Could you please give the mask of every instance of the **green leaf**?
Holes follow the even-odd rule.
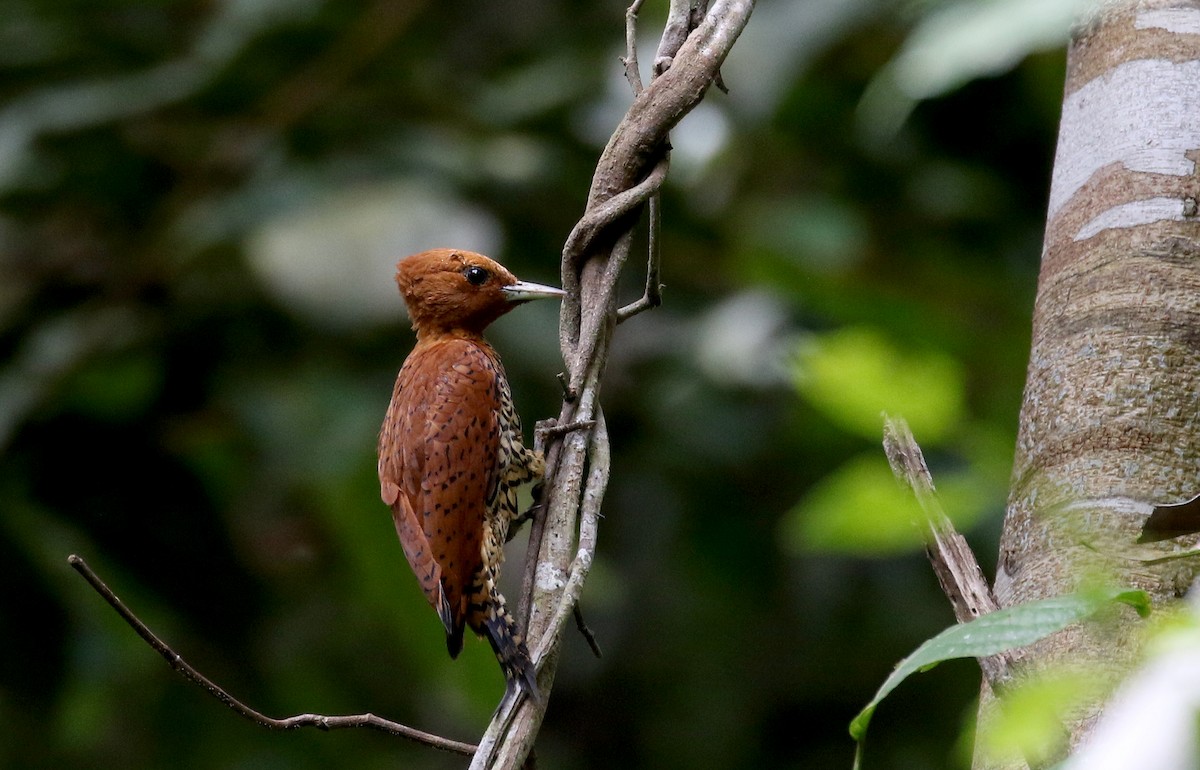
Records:
[[[885,681],[869,704],[855,717],[850,726],[851,736],[861,743],[874,710],[881,701],[906,678],[915,672],[927,670],[946,660],[971,657],[985,657],[1028,645],[1083,619],[1116,602],[1127,604],[1144,617],[1149,611],[1149,596],[1145,591],[1124,589],[1103,589],[1082,592],[1004,608],[980,617],[968,623],[952,626],[920,645],[915,652],[903,660]]]
[[[797,359],[796,380],[798,391],[815,407],[849,431],[874,441],[879,439],[882,424],[881,411],[903,415],[924,444],[934,445],[945,439],[958,424],[965,410],[965,385],[961,367],[955,359],[938,351],[908,351],[899,349],[881,331],[868,327],[850,327],[812,339],[801,350]]]

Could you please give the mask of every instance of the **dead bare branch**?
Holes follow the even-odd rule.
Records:
[[[625,76],[629,82],[635,96],[643,90],[643,85],[640,74],[638,61],[636,41],[636,29],[637,17],[644,0],[635,0],[626,10],[626,55],[622,59],[625,69]]]
[[[603,653],[596,638],[594,633],[587,624],[583,616],[580,604],[577,602],[574,609],[574,615],[577,629],[584,638],[596,658],[603,658]]]
[[[919,522],[928,557],[940,584],[951,604],[958,622],[963,623],[998,609],[998,605],[975,556],[964,538],[959,534],[941,506],[922,452],[904,419],[885,416],[884,449],[894,474],[913,491],[924,515]],[[1008,654],[1002,653],[978,660],[986,678],[994,692],[1000,692],[1012,679],[1014,662]]]
[[[642,297],[617,310],[616,323],[619,324],[647,310],[660,306],[662,302],[661,263],[661,252],[659,244],[659,236],[661,223],[660,194],[656,192],[648,199],[648,252],[645,289]]]
[[[670,68],[675,56],[691,32],[703,17],[705,11],[698,8],[692,0],[671,0],[669,7],[668,16],[652,66],[653,77],[657,77]]]
[[[311,727],[325,731],[350,728],[368,728],[406,738],[444,751],[470,756],[477,750],[473,745],[448,739],[370,714],[331,716],[307,713],[280,719],[269,717],[246,705],[209,679],[192,666],[148,628],[93,571],[83,558],[73,554],[68,557],[68,562],[141,638],[163,657],[172,668],[186,679],[202,688],[241,716],[263,727],[274,730],[292,730],[304,727]]]

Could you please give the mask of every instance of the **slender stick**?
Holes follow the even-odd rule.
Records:
[[[617,310],[616,321],[619,324],[642,312],[660,306],[662,302],[661,265],[659,238],[661,214],[660,194],[657,190],[648,200],[648,253],[645,290],[642,297]]]
[[[577,630],[584,637],[595,657],[599,659],[603,657],[603,652],[594,633],[584,619],[580,605],[577,600],[574,609],[574,616],[576,623]]]
[[[952,605],[957,621],[963,623],[998,609],[998,605],[973,552],[943,510],[935,492],[932,478],[922,453],[906,422],[900,418],[885,417],[884,448],[894,475],[912,489],[925,516],[920,523],[927,554],[943,591]],[[1003,653],[978,660],[989,685],[999,693],[1011,679],[1013,662],[1009,655]]]
[[[658,240],[661,216],[660,205],[661,180],[656,183],[648,200],[648,252],[646,286],[642,298],[619,309],[616,314],[616,324],[620,323],[644,311],[661,305],[660,262]],[[694,25],[690,0],[671,0],[667,21],[656,54],[651,76],[651,81],[668,68]],[[636,98],[643,91],[643,85],[638,67],[636,37],[636,22],[643,0],[635,0],[626,11],[626,37],[627,55],[624,59],[626,77]],[[662,167],[662,179],[665,180],[666,166],[669,162],[669,143],[658,166]],[[581,631],[587,627],[580,621]]]
[[[642,91],[643,85],[640,74],[638,61],[636,39],[636,31],[637,17],[644,0],[634,0],[626,11],[626,56],[622,59],[625,69],[625,76],[629,82],[635,96]]]
[[[669,4],[668,18],[654,59],[652,79],[669,69],[675,56],[691,32],[699,23],[707,9],[707,1],[702,9],[694,7],[692,0],[671,0]]]
[[[307,713],[280,719],[269,717],[244,704],[205,676],[187,662],[143,623],[96,574],[81,557],[73,554],[68,557],[68,562],[141,638],[163,657],[172,668],[186,679],[202,688],[241,716],[263,727],[274,730],[291,730],[303,727],[313,727],[324,731],[348,728],[369,728],[405,738],[445,751],[468,756],[474,754],[476,746],[448,739],[370,714],[334,716]]]

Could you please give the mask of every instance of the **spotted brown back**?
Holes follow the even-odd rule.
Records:
[[[380,437],[379,471],[382,497],[390,506],[406,556],[429,602],[442,615],[452,656],[460,647],[472,584],[483,565],[482,542],[490,498],[494,498],[499,479],[500,409],[496,354],[483,340],[442,337],[418,343],[400,372]]]

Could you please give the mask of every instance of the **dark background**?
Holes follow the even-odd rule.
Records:
[[[504,687],[487,645],[472,640],[457,663],[445,657],[441,628],[409,573],[375,480],[375,440],[396,372],[413,340],[391,277],[397,257],[440,244],[486,251],[529,280],[556,283],[561,244],[582,209],[595,158],[630,99],[621,71],[624,7],[619,3],[436,4],[423,2],[4,0],[0,5],[0,694],[0,767],[177,768],[458,767],[461,759],[369,731],[271,733],[242,720],[169,670],[65,564],[68,553],[81,553],[146,620],[204,673],[268,714],[371,712],[465,741],[476,740]],[[729,95],[713,92],[671,137],[676,148],[663,202],[665,306],[619,328],[603,396],[615,457],[596,563],[582,602],[606,655],[599,661],[570,633],[537,752],[544,767],[848,767],[854,750],[846,726],[898,660],[954,619],[931,574],[877,443],[882,408],[909,417],[952,511],[986,563],[994,558],[1014,440],[1063,72],[1062,36],[1031,19],[1016,42],[954,21],[966,5],[835,0],[762,3],[724,68]],[[879,708],[867,747],[867,767],[962,767],[979,680],[974,663],[946,664],[906,683]],[[558,412],[556,308],[544,303],[521,308],[492,327],[526,424]],[[642,20],[643,63],[649,64],[666,3],[647,3]],[[506,577],[519,571],[519,538]]]

